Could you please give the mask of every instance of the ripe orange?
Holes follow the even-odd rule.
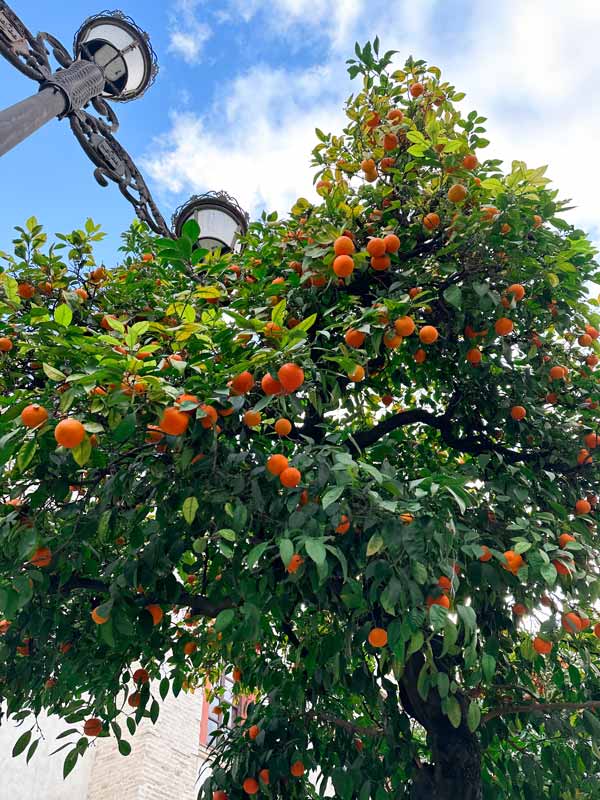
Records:
[[[556,380],[560,380],[565,379],[566,375],[564,367],[558,365],[551,367],[549,374],[551,379]]]
[[[22,423],[28,428],[36,428],[48,420],[48,413],[45,408],[37,404],[32,404],[23,409],[20,416]]]
[[[340,521],[335,530],[336,533],[342,535],[347,533],[350,528],[350,521],[347,515],[343,514],[342,513]]]
[[[278,378],[285,391],[289,393],[293,392],[300,388],[304,382],[305,377],[303,371],[298,365],[291,363],[285,363],[278,371]]]
[[[590,335],[586,333],[581,335],[580,335],[578,339],[578,343],[583,347],[587,347],[591,345],[593,340],[591,336],[588,336]]]
[[[361,163],[361,169],[366,173],[371,173],[375,171],[376,167],[375,161],[372,159],[364,159]]]
[[[84,735],[91,737],[96,737],[102,732],[103,726],[102,721],[97,718],[90,718],[85,721],[84,726]]]
[[[300,567],[304,563],[304,559],[298,554],[294,554],[287,565],[286,569],[289,574],[294,574]]]
[[[512,407],[510,412],[512,419],[516,421],[520,421],[525,418],[527,413],[526,409],[522,406],[517,405]]]
[[[146,669],[142,668],[138,668],[133,674],[132,678],[135,684],[145,684],[149,682],[149,674]]]
[[[240,682],[242,678],[242,671],[238,668],[234,668],[232,674],[232,675],[234,682]]]
[[[561,549],[565,549],[568,543],[572,541],[575,541],[575,537],[568,533],[565,532],[560,535],[559,540],[559,545]]]
[[[422,95],[424,91],[424,87],[422,83],[418,82],[412,84],[409,88],[410,95],[415,99]]]
[[[525,295],[525,288],[520,284],[512,284],[507,288],[506,293],[510,295],[511,293],[517,302],[522,300]]]
[[[116,320],[116,316],[114,315],[105,315],[102,319],[100,324],[103,329],[108,330],[112,330],[110,324],[109,325],[109,320]]]
[[[6,352],[10,351],[13,347],[13,343],[11,339],[7,337],[0,337],[0,352]]]
[[[433,212],[426,215],[423,219],[423,223],[425,228],[429,230],[433,230],[439,227],[441,221],[439,215]]]
[[[44,568],[49,566],[51,562],[52,558],[52,554],[51,550],[47,547],[39,547],[34,553],[29,562],[34,566],[40,568]]]
[[[58,423],[55,429],[54,434],[56,440],[59,445],[69,449],[73,449],[83,442],[85,435],[85,429],[81,422],[75,419],[67,418]]]
[[[381,397],[381,402],[382,400],[383,405],[387,407],[393,403],[393,399],[392,395],[386,394]]]
[[[186,402],[190,403],[194,403],[198,404],[199,401],[197,396],[190,394],[183,393],[177,397],[175,401],[175,405],[179,406]],[[193,413],[193,410],[189,410],[184,413]]]
[[[292,467],[288,467],[279,473],[279,477],[281,484],[287,488],[293,488],[297,487],[300,482],[301,478],[301,474],[299,470]]]
[[[421,348],[420,348],[415,352],[414,359],[416,363],[421,363],[425,362],[427,356],[426,355],[426,351]]]
[[[248,393],[254,385],[254,376],[248,371],[244,371],[233,378],[230,385],[231,394],[238,395],[242,395]]]
[[[354,270],[354,262],[351,256],[347,255],[340,255],[335,258],[333,262],[333,270],[338,277],[347,277],[351,275]]]
[[[388,635],[386,630],[382,628],[376,627],[370,630],[368,637],[368,642],[375,648],[381,648],[386,646],[388,641]]]
[[[476,168],[478,164],[478,158],[473,154],[468,154],[464,156],[462,163],[463,167],[469,170],[472,170]]]
[[[384,335],[383,342],[385,347],[389,349],[395,349],[399,347],[403,340],[402,336],[400,336],[393,331],[387,331]]]
[[[258,725],[254,724],[249,728],[248,732],[248,736],[250,740],[254,741],[260,733],[260,729]]]
[[[464,201],[467,195],[467,189],[461,184],[453,184],[448,191],[447,196],[450,201],[454,203],[458,203]]]
[[[450,599],[444,594],[442,594],[437,597],[429,596],[426,601],[426,605],[429,609],[434,605],[438,605],[443,607],[447,609],[450,607]]]
[[[176,436],[183,434],[187,430],[190,419],[189,415],[181,411],[176,406],[172,406],[165,409],[160,421],[160,428],[165,434]]]
[[[509,334],[513,331],[514,327],[513,322],[509,319],[505,317],[501,317],[496,321],[495,326],[495,330],[497,334],[501,336],[505,336]]]
[[[284,456],[280,454],[274,454],[268,458],[267,462],[266,467],[269,472],[274,475],[280,475],[282,471],[288,468],[289,464],[288,459]]]
[[[17,289],[17,294],[23,299],[30,299],[34,296],[35,292],[34,286],[28,283],[19,283]]]
[[[587,500],[583,499],[579,499],[575,505],[575,513],[578,515],[588,515],[591,511],[591,504]]]
[[[159,625],[162,620],[164,615],[161,607],[157,604],[150,604],[145,607],[145,610],[149,612],[152,617],[153,622],[154,626]]]
[[[383,241],[385,245],[385,252],[395,254],[399,249],[401,244],[400,240],[398,236],[394,234],[389,234],[384,237]]]
[[[270,785],[270,774],[269,770],[265,768],[265,769],[260,770],[259,774],[259,778],[262,783],[266,785]]]
[[[264,393],[271,396],[282,394],[284,393],[284,388],[280,382],[267,373],[261,380],[261,387]]]
[[[553,564],[558,574],[564,576],[570,576],[571,572],[569,566],[562,561],[558,559],[554,559],[551,563]]]
[[[452,583],[450,579],[445,576],[441,576],[438,580],[438,586],[444,591],[450,591],[452,587]]]
[[[473,365],[477,365],[481,363],[482,357],[481,351],[477,347],[469,349],[466,355],[467,361]]]
[[[189,641],[191,642],[186,642],[184,646],[184,654],[189,656],[193,654],[197,650],[197,646],[196,642],[193,642]]]
[[[213,428],[217,422],[218,418],[218,413],[216,409],[211,405],[205,404],[200,405],[200,409],[207,415],[200,420],[201,426],[206,429]]]
[[[360,348],[364,342],[366,334],[360,331],[350,328],[346,333],[344,337],[346,344],[351,347],[356,348]]]
[[[259,425],[262,418],[261,413],[253,410],[247,410],[243,416],[243,421],[246,426],[250,427],[254,427]]]
[[[482,544],[481,548],[484,552],[482,554],[478,559],[482,562],[486,562],[491,560],[492,558],[492,554],[488,546]]]
[[[298,760],[291,765],[290,772],[292,776],[296,777],[300,777],[305,773],[305,768],[303,762]]]
[[[584,437],[584,441],[586,445],[586,447],[590,449],[594,449],[600,445],[600,436],[594,432],[590,432]]]
[[[397,124],[399,124],[403,121],[404,117],[402,110],[398,109],[391,109],[387,115],[387,119]]]
[[[490,206],[485,206],[481,208],[482,214],[483,212],[484,221],[492,221],[500,212],[496,207]]]
[[[383,143],[384,150],[389,152],[395,150],[398,146],[399,141],[397,135],[393,133],[385,133]]]
[[[549,654],[553,648],[553,643],[545,640],[538,636],[534,640],[533,645],[535,650],[538,654],[545,655]]]
[[[352,255],[355,251],[355,247],[354,243],[350,237],[343,235],[335,239],[334,246],[334,252],[336,256],[345,255]]]
[[[292,425],[290,421],[285,418],[279,418],[275,423],[274,428],[277,434],[282,437],[289,435],[292,429]]]
[[[386,271],[391,265],[391,258],[387,255],[377,257],[372,257],[370,262],[373,269],[377,271]]]
[[[415,330],[415,324],[412,318],[408,316],[404,316],[395,320],[394,325],[395,330],[397,334],[403,337],[410,336]]]
[[[520,568],[524,565],[524,561],[521,555],[516,553],[512,550],[504,551],[504,559],[505,563],[502,563],[503,568],[511,572],[516,576]]]
[[[599,335],[600,337],[600,332],[594,327],[590,325],[586,325],[585,327],[585,331],[593,340],[598,339]]]
[[[356,365],[354,371],[348,374],[348,379],[352,382],[359,382],[365,379],[365,372],[364,368],[360,365]]]
[[[524,604],[520,603],[515,603],[512,607],[512,612],[517,616],[522,616],[526,614],[527,612],[527,608]]]
[[[592,457],[589,452],[589,451],[585,449],[580,449],[577,460],[578,465],[588,464],[592,463]]]
[[[109,617],[104,617],[99,614],[97,608],[94,608],[91,613],[91,617],[94,623],[98,625],[104,624],[108,621]]]
[[[578,615],[573,612],[569,612],[563,616],[562,621],[562,626],[565,631],[572,633],[579,633],[582,629],[582,621]]]
[[[438,339],[439,335],[438,331],[434,326],[426,325],[419,332],[419,338],[422,343],[428,345],[432,344]]]
[[[536,214],[533,216],[534,222],[534,227],[536,228],[540,227],[543,223],[543,219],[540,215]]]
[[[366,248],[368,253],[372,257],[380,257],[385,255],[386,251],[385,239],[373,238],[369,240]]]

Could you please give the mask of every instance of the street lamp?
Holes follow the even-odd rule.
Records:
[[[39,33],[35,38],[4,0],[0,0],[0,53],[24,74],[40,84],[38,93],[0,113],[0,157],[53,118],[68,118],[73,132],[87,154],[96,166],[95,176],[100,185],[107,186],[109,181],[117,183],[122,193],[134,207],[138,217],[155,232],[170,237],[171,232],[156,205],[141,174],[130,157],[113,135],[118,129],[118,119],[106,100],[125,102],[140,96],[152,83],[157,73],[157,62],[148,37],[131,19],[120,12],[104,12],[85,21],[75,37],[74,58],[56,38],[47,33]],[[54,72],[50,64],[48,45],[60,68]],[[97,116],[86,110],[90,103]]]
[[[179,237],[186,222],[193,219],[197,222],[200,228],[200,234],[197,246],[211,250],[219,248],[223,252],[236,252],[240,250],[239,238],[247,233],[249,217],[234,198],[224,191],[217,191],[194,196],[176,211],[172,220],[175,235]]]

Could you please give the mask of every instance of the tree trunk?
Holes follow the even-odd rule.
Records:
[[[436,689],[431,689],[426,701],[422,699],[417,690],[417,678],[424,662],[421,654],[417,653],[408,662],[400,682],[400,693],[404,710],[425,728],[431,752],[432,764],[420,764],[415,770],[411,792],[411,800],[482,800],[481,753],[478,738],[470,732],[466,723],[467,699],[457,694],[457,699],[462,709],[462,720],[459,728],[454,728],[441,709],[441,701]]]

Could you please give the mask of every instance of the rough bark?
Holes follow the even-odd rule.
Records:
[[[400,683],[401,699],[406,712],[425,728],[431,752],[432,760],[430,764],[421,764],[415,768],[410,800],[482,800],[481,768],[481,753],[478,738],[470,732],[464,720],[458,728],[454,728],[442,711],[440,697],[433,688],[425,702],[417,692],[417,679],[424,660],[420,654],[415,654],[408,663]],[[463,711],[463,721],[466,717],[467,699],[456,695]]]

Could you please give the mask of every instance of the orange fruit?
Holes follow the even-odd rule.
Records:
[[[452,587],[451,580],[445,576],[441,576],[438,580],[438,586],[444,591],[450,591]]]
[[[393,331],[387,331],[384,335],[383,340],[384,346],[390,349],[394,349],[398,348],[401,344],[403,340],[402,336],[400,336]]]
[[[466,355],[467,361],[473,365],[477,365],[481,363],[482,357],[481,351],[477,347],[469,349]]]
[[[380,257],[386,255],[386,248],[385,239],[373,238],[369,240],[366,248],[368,253],[372,257]]]
[[[280,454],[274,454],[268,458],[267,462],[266,467],[269,472],[274,475],[280,475],[283,470],[287,469],[289,465],[288,459],[284,456]]]
[[[278,378],[285,391],[289,393],[293,392],[300,388],[304,382],[305,377],[303,371],[298,365],[291,363],[285,363],[278,371]]]
[[[582,621],[578,615],[573,612],[569,612],[563,616],[562,621],[562,626],[565,631],[572,633],[579,633],[582,629]]]
[[[579,499],[575,505],[575,513],[578,515],[588,515],[591,511],[591,504],[587,500],[583,499]]]
[[[366,173],[371,173],[375,171],[376,167],[375,161],[372,159],[364,159],[361,163],[361,169]]]
[[[186,642],[184,646],[184,654],[189,656],[196,652],[197,648],[197,644],[194,642]]]
[[[96,737],[102,732],[103,726],[102,721],[97,718],[90,718],[85,721],[84,726],[84,735],[91,737]]]
[[[522,616],[526,614],[527,612],[527,608],[524,604],[520,603],[515,603],[512,607],[512,612],[517,616]]]
[[[585,332],[594,340],[598,339],[599,335],[600,337],[600,332],[594,327],[590,325],[586,325],[585,328]]]
[[[99,614],[97,608],[94,608],[91,613],[91,617],[94,623],[98,625],[104,624],[108,621],[109,617],[104,617]]]
[[[395,150],[398,146],[399,141],[397,135],[393,133],[387,133],[384,135],[383,146],[385,151],[391,151]]]
[[[234,682],[240,682],[242,677],[242,671],[238,668],[234,668],[232,674],[232,675]]]
[[[200,422],[203,428],[209,429],[214,427],[218,419],[218,413],[216,409],[211,405],[205,404],[200,405],[200,409],[204,412],[206,416],[201,419]]]
[[[504,552],[504,563],[502,563],[503,568],[511,572],[516,576],[520,568],[524,565],[524,561],[521,555],[515,553],[512,549]]]
[[[427,608],[430,608],[434,605],[438,605],[443,607],[447,609],[450,607],[450,599],[444,594],[442,594],[437,597],[429,596],[426,601]]]
[[[140,706],[141,698],[140,693],[136,691],[129,696],[127,701],[129,706],[133,708],[137,708]]]
[[[294,574],[300,567],[304,563],[304,559],[298,554],[294,554],[287,565],[286,569],[289,574]]]
[[[426,325],[419,332],[419,338],[422,343],[428,345],[432,344],[438,339],[439,335],[438,331],[434,326]]]
[[[553,646],[552,642],[547,641],[538,636],[534,640],[533,644],[534,648],[538,654],[545,655],[549,654],[552,650]]]
[[[254,427],[259,425],[262,418],[261,413],[253,410],[247,410],[243,416],[243,421],[246,426],[250,427]]]
[[[594,627],[594,635],[598,638],[600,638],[600,623],[597,623]]]
[[[513,331],[514,326],[512,321],[505,317],[501,317],[496,321],[495,326],[495,330],[497,334],[501,336],[505,336],[509,334]]]
[[[439,215],[433,212],[426,215],[423,219],[423,226],[429,230],[433,230],[439,227],[441,221]]]
[[[248,736],[250,740],[254,741],[260,733],[260,729],[258,725],[254,724],[249,728],[248,732]]]
[[[551,379],[556,380],[563,380],[566,376],[564,368],[562,366],[556,365],[551,368],[549,374]]]
[[[600,436],[594,432],[590,432],[584,437],[584,441],[586,445],[586,447],[590,449],[594,449],[599,446],[600,442]]]
[[[300,777],[305,773],[305,768],[303,762],[298,760],[291,765],[290,772],[292,776],[296,777]]]
[[[138,668],[133,674],[132,678],[135,684],[145,684],[149,682],[149,674],[146,669],[142,668]]]
[[[335,530],[336,533],[342,535],[347,533],[350,528],[350,521],[347,515],[342,514],[340,521]]]
[[[412,318],[408,316],[404,316],[395,320],[394,325],[395,330],[397,334],[403,337],[410,336],[415,330],[415,324]]]
[[[346,344],[351,347],[356,348],[360,348],[364,342],[366,334],[362,332],[355,329],[349,329],[346,333],[344,337]]]
[[[388,641],[388,635],[386,630],[382,628],[376,627],[370,630],[368,637],[368,640],[372,647],[377,648],[381,648],[386,646]]]
[[[55,429],[54,434],[56,440],[59,445],[69,449],[73,449],[83,442],[85,435],[85,429],[81,422],[75,419],[67,418],[58,423]]]
[[[575,541],[575,537],[570,534],[565,532],[560,535],[559,540],[559,545],[561,549],[565,549],[568,543],[572,541]]]
[[[579,465],[592,463],[592,458],[588,450],[584,449],[581,449],[578,455],[577,462]]]
[[[461,184],[453,184],[448,191],[447,196],[450,201],[454,203],[458,203],[464,201],[467,195],[467,189]]]
[[[403,121],[404,117],[402,110],[398,109],[391,109],[387,115],[387,119],[397,124],[401,123]]]
[[[176,398],[175,403],[178,406],[184,403],[194,403],[198,404],[199,401],[197,396],[190,394],[183,393]],[[193,413],[193,410],[189,410],[184,413]]]
[[[352,382],[359,382],[365,379],[365,372],[364,368],[360,365],[356,365],[354,371],[348,374],[348,379]]]
[[[517,405],[512,407],[510,412],[512,419],[516,421],[520,421],[525,418],[527,413],[526,409],[522,406]]]
[[[512,284],[507,288],[506,293],[508,294],[512,294],[516,301],[520,301],[524,298],[525,294],[525,288],[520,284]]]
[[[271,396],[275,395],[284,394],[284,388],[280,382],[267,373],[261,380],[261,387],[264,393]]]
[[[176,436],[183,434],[187,430],[190,419],[189,415],[181,411],[176,406],[172,406],[165,409],[160,421],[160,428],[165,434]]]
[[[20,417],[23,424],[28,428],[36,428],[48,420],[48,413],[45,408],[37,404],[31,404],[22,410]]]
[[[415,353],[414,355],[414,359],[416,363],[421,363],[425,362],[426,358],[426,351],[421,348],[419,348]]]
[[[561,560],[556,559],[551,562],[554,566],[558,574],[564,576],[570,576],[571,572],[570,568]]]
[[[335,258],[333,262],[333,270],[338,277],[347,277],[351,275],[354,270],[354,262],[351,256],[347,255],[340,255]]]
[[[39,547],[34,553],[29,562],[34,566],[40,568],[44,568],[49,566],[51,562],[52,558],[52,554],[51,550],[47,547]]]
[[[159,625],[162,620],[164,615],[161,607],[157,604],[150,604],[145,607],[145,610],[149,612],[152,617],[153,622],[154,626]]]
[[[355,251],[355,247],[354,243],[350,237],[343,235],[335,239],[334,246],[334,252],[336,256],[344,255],[351,256]]]
[[[533,217],[534,223],[534,227],[536,228],[540,227],[543,223],[543,219],[540,215],[536,214]]]
[[[17,289],[17,294],[23,299],[31,299],[35,293],[35,289],[33,285],[26,283],[19,283]]]
[[[295,468],[291,467],[286,467],[283,471],[279,473],[279,477],[281,484],[287,488],[295,488],[300,482],[301,478],[301,474],[299,470]]]
[[[587,347],[591,345],[593,340],[590,335],[586,333],[581,335],[580,335],[578,339],[578,343],[583,347]]]
[[[383,405],[387,407],[393,403],[393,399],[392,395],[386,394],[381,397],[381,402],[382,400]]]
[[[422,95],[424,91],[424,87],[422,83],[418,82],[412,84],[409,88],[410,95],[415,99]]]
[[[254,385],[254,376],[248,371],[244,371],[233,378],[230,385],[231,394],[238,395],[242,395],[248,393]]]
[[[383,241],[385,245],[385,249],[387,253],[395,254],[399,249],[401,245],[400,239],[397,235],[393,234],[389,234],[384,237]]]
[[[485,206],[481,208],[484,217],[484,221],[492,221],[500,212],[496,207],[490,206]]]
[[[13,347],[13,343],[11,339],[7,337],[0,337],[0,352],[6,352],[10,351]]]
[[[259,774],[259,778],[262,783],[266,785],[270,785],[270,774],[269,770],[265,768],[265,769],[260,770]]]
[[[292,429],[292,424],[288,419],[284,418],[279,418],[275,423],[274,428],[277,434],[282,437],[289,435]]]
[[[468,154],[464,156],[462,163],[463,167],[469,170],[475,169],[478,165],[478,161],[477,157],[473,154]]]
[[[377,257],[372,257],[370,262],[373,269],[377,271],[386,271],[391,265],[391,258],[387,255]]]
[[[482,544],[481,548],[484,552],[482,554],[478,559],[482,562],[486,562],[491,560],[492,558],[492,554],[488,546]]]

